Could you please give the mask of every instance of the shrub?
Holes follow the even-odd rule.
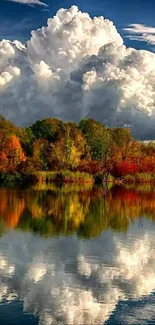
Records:
[[[154,183],[155,181],[155,175],[150,173],[137,173],[134,175],[126,175],[123,180],[125,181],[123,182],[130,183]]]
[[[35,172],[31,173],[31,177],[32,181],[42,183],[58,182],[61,183],[80,182],[89,182],[93,183],[93,177],[90,175],[86,173],[80,172],[61,171],[57,172],[58,171],[52,172],[45,172],[39,171],[41,172]]]
[[[29,179],[30,178],[26,175],[19,173],[16,172],[12,173],[2,173],[0,176],[0,182],[1,184],[6,186],[21,185],[25,184]]]
[[[122,161],[116,168],[117,175],[119,176],[123,176],[132,174],[136,174],[137,173],[139,169],[138,164],[137,164],[133,162],[126,161]]]

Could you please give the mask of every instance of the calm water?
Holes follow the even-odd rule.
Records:
[[[148,187],[126,188],[113,188],[106,191],[100,188],[96,189],[73,186],[57,187],[53,185],[49,189],[41,188],[35,188],[22,190],[14,189],[0,189],[0,321],[0,325],[66,325],[75,324],[79,325],[94,324],[118,325],[139,324],[155,324],[155,188]]]

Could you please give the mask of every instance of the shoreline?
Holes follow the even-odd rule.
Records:
[[[15,186],[19,185],[23,186],[29,184],[36,184],[34,185],[41,184],[48,185],[53,183],[58,184],[78,184],[82,185],[87,184],[93,185],[97,184],[105,186],[109,184],[118,185],[118,186],[132,184],[132,185],[143,184],[155,184],[155,175],[150,173],[141,173],[133,175],[127,175],[123,177],[119,178],[113,177],[110,173],[106,180],[104,180],[104,174],[96,174],[94,175],[83,172],[76,172],[78,171],[72,172],[67,170],[65,171],[42,171],[30,173],[29,174],[23,173],[4,173],[0,175],[0,186]]]

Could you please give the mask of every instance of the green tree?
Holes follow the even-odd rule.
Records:
[[[53,141],[54,137],[54,133],[50,124],[45,120],[39,120],[35,122],[30,128],[32,131],[34,135],[35,139],[46,139],[50,141]]]
[[[88,145],[90,148],[92,159],[96,160],[100,160],[102,155],[102,142],[104,138],[105,132],[105,127],[100,123],[92,119],[85,119],[80,121],[79,126],[80,130],[82,131],[84,135]]]
[[[26,128],[18,128],[18,129],[16,133],[20,141],[22,147],[27,156],[32,156],[33,152],[33,143],[35,139],[35,137],[30,127]]]
[[[6,117],[0,116],[0,132],[1,132],[6,136],[8,136],[12,134],[16,134],[16,133],[18,129],[18,127],[17,127],[10,121],[5,118]]]

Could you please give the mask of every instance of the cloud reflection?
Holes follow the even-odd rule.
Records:
[[[78,240],[77,237],[66,238],[62,237],[58,239],[46,239],[28,234],[24,234],[16,231],[12,231],[4,235],[0,240],[0,278],[1,282],[0,291],[0,296],[1,302],[4,298],[10,301],[18,298],[23,301],[23,307],[24,311],[39,316],[39,325],[66,324],[104,324],[115,311],[119,301],[126,301],[130,299],[139,300],[151,294],[155,288],[155,244],[154,229],[148,227],[137,230],[131,226],[127,234],[115,234],[111,232],[106,232],[99,238],[88,241]],[[127,312],[122,324],[133,324],[133,316],[136,324],[136,319],[140,319],[134,306],[132,316]],[[150,312],[147,313],[148,309],[146,305],[146,314],[141,324],[147,324]],[[118,316],[122,319],[122,313]]]

